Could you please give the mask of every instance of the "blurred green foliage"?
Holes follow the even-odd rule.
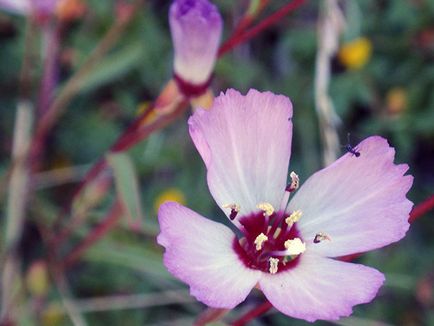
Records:
[[[409,198],[417,204],[434,192],[434,0],[391,1],[393,0],[340,1],[347,17],[347,26],[342,38],[343,43],[364,35],[372,43],[373,51],[369,61],[360,70],[347,69],[336,57],[333,61],[333,74],[329,91],[342,122],[339,132],[343,146],[347,143],[346,134],[351,131],[353,144],[373,134],[383,135],[397,149],[396,162],[408,163],[415,180]],[[68,270],[67,275],[73,296],[79,298],[120,294],[153,293],[186,288],[168,273],[162,263],[162,249],[155,244],[154,236],[158,231],[154,201],[165,189],[175,187],[184,192],[188,206],[206,216],[228,223],[207,190],[204,167],[189,137],[185,117],[129,150],[137,171],[145,218],[143,230],[131,230],[127,224],[122,224],[89,249],[79,263]],[[167,18],[170,1],[153,0],[145,3],[114,48],[87,73],[76,96],[48,138],[44,170],[92,163],[101,156],[134,118],[141,103],[153,100],[171,75],[172,50]],[[297,171],[303,181],[321,167],[321,145],[313,98],[319,1],[311,1],[251,41],[238,47],[218,62],[213,87],[216,93],[231,87],[244,92],[251,88],[289,95],[294,106],[294,130],[291,169]],[[415,223],[404,240],[387,248],[364,255],[359,261],[383,271],[388,281],[373,303],[357,307],[353,318],[337,323],[343,325],[374,325],[374,320],[397,325],[434,325],[434,227],[432,211]],[[0,175],[6,175],[9,164],[15,108],[19,94],[19,78],[24,48],[25,18],[0,12]],[[86,14],[63,30],[61,42],[59,89],[85,60],[113,22],[115,13],[115,1],[88,0]],[[21,247],[24,274],[34,260],[46,257],[40,229],[50,229],[53,220],[72,193],[75,185],[70,182],[58,186],[38,190],[32,198]],[[90,325],[188,324],[203,310],[204,306],[193,301],[189,303],[87,313],[85,317]],[[66,254],[104,217],[114,196],[114,188],[105,200],[89,214],[85,223],[71,238],[62,250]],[[248,6],[248,1],[216,0],[225,20],[225,38],[229,36],[237,20]],[[36,102],[42,70],[41,52],[39,48],[43,43],[41,32],[36,29],[31,31],[34,44],[31,98]],[[41,307],[27,310],[21,323],[25,325],[43,321],[45,303],[59,302],[61,297],[52,279],[52,286]],[[289,319],[281,314],[272,312],[254,321],[250,325],[287,324]],[[230,320],[259,303],[263,296],[254,291],[244,303],[224,320]],[[390,99],[390,91],[399,88],[402,101],[394,106]],[[287,1],[272,1],[263,16],[274,11]],[[28,308],[35,299],[27,295],[19,304]],[[62,318],[57,324],[69,325],[68,318]],[[7,189],[0,189],[2,205]],[[291,321],[292,325],[308,325],[302,321]],[[317,325],[330,325],[319,321]]]

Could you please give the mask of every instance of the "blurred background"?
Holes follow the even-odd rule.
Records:
[[[127,155],[110,160],[110,167],[73,203],[71,212],[63,212],[84,175],[138,115],[148,108],[172,75],[173,52],[167,16],[171,1],[149,0],[135,3],[119,0],[63,0],[54,13],[20,11],[4,5],[0,12],[0,188],[2,271],[13,265],[14,282],[8,284],[13,290],[6,290],[3,276],[2,293],[14,293],[10,306],[16,317],[5,325],[189,325],[207,308],[189,296],[187,287],[169,274],[162,263],[162,249],[154,242],[158,229],[156,214],[159,205],[166,200],[175,200],[222,223],[228,222],[207,191],[204,166],[189,137],[186,123],[190,110],[126,151]],[[408,196],[417,205],[434,193],[434,1],[341,0],[337,2],[307,1],[280,21],[221,57],[216,66],[212,88],[215,93],[234,87],[244,93],[250,88],[280,93],[290,97],[294,106],[294,128],[291,170],[297,171],[302,181],[323,166],[333,152],[344,153],[348,132],[352,146],[370,135],[385,136],[396,149],[396,162],[409,164],[415,182]],[[358,261],[386,273],[386,284],[372,303],[356,307],[353,316],[335,323],[316,322],[321,325],[434,325],[434,213],[430,212],[413,223],[405,239],[391,246],[363,255]],[[11,156],[17,107],[31,105],[36,123],[56,96],[65,95],[65,84],[71,95],[61,104],[62,113],[48,130],[26,194],[21,199],[26,203],[24,218],[16,233],[13,264],[8,265],[8,197],[10,193],[13,160]],[[225,20],[223,40],[228,38],[248,8],[259,1],[214,0]],[[214,325],[226,325],[265,300],[259,291],[253,291],[246,301]],[[248,325],[309,325],[303,321],[291,319],[272,309]],[[133,212],[115,220],[115,197],[131,193]],[[270,0],[259,12],[254,22],[259,22],[289,2]],[[333,105],[332,109],[315,100],[325,90]],[[63,259],[70,262],[60,272],[55,262]],[[54,98],[47,96],[43,89],[53,89]],[[71,232],[62,236],[62,231],[72,225]],[[53,243],[53,235],[62,239]]]

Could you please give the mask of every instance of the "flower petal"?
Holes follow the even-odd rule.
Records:
[[[266,202],[278,209],[286,186],[287,172],[291,149],[292,127],[292,105],[287,97],[266,92],[261,93],[255,90],[250,90],[245,97],[235,90],[230,89],[216,98],[212,108],[208,111],[199,110],[189,119],[190,134],[208,169],[207,177],[210,190],[215,200],[221,206],[227,204],[237,204],[241,206],[240,216],[257,210],[256,206],[260,203]],[[224,213],[230,214],[227,208]]]
[[[31,6],[30,1],[26,0],[0,0],[0,9],[12,12],[17,14],[26,15],[30,13]]]
[[[345,263],[306,252],[300,258],[299,264],[293,269],[272,275],[264,274],[259,284],[265,295],[275,308],[292,317],[300,318],[312,322],[318,319],[331,320],[336,320],[341,317],[348,316],[352,313],[352,307],[358,304],[370,302],[374,297],[384,281],[383,274],[374,269],[361,265],[350,263]]]
[[[174,0],[170,9],[169,19],[175,52],[174,61],[174,69],[176,74],[185,81],[197,85],[207,82],[211,75],[215,64],[223,26],[222,19],[216,6],[215,6],[207,0]]]
[[[258,282],[261,272],[246,268],[232,249],[232,245],[235,235],[228,227],[204,218],[193,211],[175,202],[167,202],[160,207],[159,214],[159,220],[161,232],[157,239],[158,243],[166,248],[164,256],[164,262],[169,271],[178,278],[189,285],[191,294],[204,303],[214,308],[232,308],[244,300],[251,290]]]
[[[413,203],[406,199],[406,194],[413,183],[413,176],[403,176],[408,169],[406,164],[398,165],[393,164],[395,150],[390,147],[385,139],[375,136],[362,141],[355,149],[360,153],[359,158],[349,152],[326,168],[316,173],[305,182],[292,199],[289,206],[290,211],[299,209],[303,210],[303,216],[298,223],[301,234],[309,249],[330,257],[335,257],[375,249],[399,240],[404,236],[409,227],[408,218]],[[323,232],[330,237],[330,241],[326,240],[316,244],[312,241],[318,232]]]

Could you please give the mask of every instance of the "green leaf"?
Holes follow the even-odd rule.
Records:
[[[86,74],[81,80],[80,87],[82,91],[88,91],[109,83],[125,74],[139,63],[143,54],[143,48],[142,43],[136,42],[121,49],[105,57]]]
[[[128,218],[131,226],[137,228],[141,226],[143,218],[143,213],[140,198],[137,176],[134,166],[129,156],[124,153],[114,153],[112,154],[108,154],[107,159],[111,168],[113,169],[115,184],[118,195],[125,207]]]
[[[176,283],[172,276],[168,272],[163,263],[161,254],[155,252],[143,246],[119,243],[105,239],[88,249],[83,258],[87,261],[97,263],[108,263],[133,269],[133,270],[147,274],[154,277],[161,282],[166,282],[168,281]]]

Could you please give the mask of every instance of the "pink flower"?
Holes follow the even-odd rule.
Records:
[[[174,68],[175,78],[180,86],[181,90],[188,95],[197,95],[207,89],[215,63],[222,30],[222,20],[219,12],[217,8],[207,0],[175,0],[171,6],[169,15],[169,19],[175,53],[174,60]]]
[[[348,152],[331,165],[316,173],[303,183],[287,205],[289,195],[298,188],[298,176],[291,172],[291,184],[287,186],[287,175],[291,149],[292,127],[292,105],[287,97],[250,90],[245,97],[233,89],[217,97],[210,111],[198,110],[189,120],[190,134],[206,165],[208,186],[214,198],[239,231],[235,233],[228,227],[205,218],[184,206],[171,202],[164,203],[159,210],[160,233],[157,242],[165,247],[164,262],[170,272],[190,286],[191,294],[207,305],[218,308],[233,308],[244,300],[253,287],[259,287],[273,306],[285,314],[310,321],[319,319],[334,320],[351,314],[354,305],[371,301],[384,281],[384,276],[376,270],[362,265],[340,261],[333,258],[379,248],[401,239],[409,228],[408,217],[413,204],[405,197],[413,181],[412,176],[403,176],[409,166],[393,164],[394,151],[383,138],[376,136],[367,138],[355,147],[360,156]]]
[[[54,14],[57,4],[61,0],[0,0],[0,8],[14,13],[27,16],[30,15],[34,15],[41,19],[48,17]]]

